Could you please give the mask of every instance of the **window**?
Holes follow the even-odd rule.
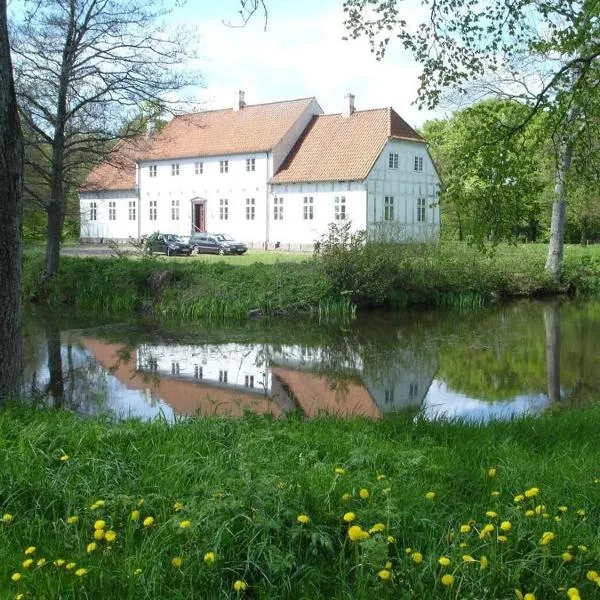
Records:
[[[221,160],[220,163],[220,173],[228,173],[228,160]]]
[[[220,202],[219,211],[219,219],[222,220],[228,220],[228,199],[220,199],[219,204]]]
[[[254,387],[254,376],[252,375],[248,376],[247,374],[245,377],[245,387],[255,388]]]
[[[394,402],[394,389],[392,388],[390,389],[385,389],[384,392],[384,403],[386,404],[390,404]]]
[[[346,201],[345,196],[335,196],[335,220],[346,220]]]
[[[253,158],[249,159],[246,159],[246,171],[250,172],[250,171],[254,172],[255,170],[255,159]]]
[[[417,222],[425,222],[426,220],[426,213],[425,198],[418,198],[417,201]]]
[[[180,374],[180,363],[178,362],[173,362],[172,361],[171,370],[172,375],[176,375]]]
[[[283,198],[281,197],[275,197],[274,200],[274,207],[273,219],[276,220],[283,220]]]
[[[228,371],[226,370],[219,370],[219,382],[223,383],[227,383],[228,377]]]
[[[385,196],[384,201],[384,220],[389,221],[394,220],[394,197],[390,196]]]
[[[198,175],[204,174],[203,173],[203,162],[196,162],[195,165],[195,174]]]
[[[171,219],[175,221],[175,220],[179,220],[180,211],[179,209],[180,201],[178,200],[172,200],[171,203]]]
[[[178,176],[179,174],[179,163],[175,163],[171,165],[171,172],[172,176]]]
[[[111,221],[115,221],[116,219],[116,202],[112,201],[114,202],[109,202],[109,220]]]
[[[149,220],[154,221],[158,220],[157,219],[157,200],[150,200],[149,203]]]
[[[157,166],[155,165],[151,165],[148,167],[149,171],[149,177],[157,177]]]
[[[410,383],[409,388],[409,394],[411,398],[413,398],[418,395],[418,391],[419,387],[417,382],[413,382],[415,383]]]
[[[90,214],[89,212],[90,217],[90,221],[96,221],[97,219],[97,203],[95,202],[91,202],[90,205]]]
[[[304,197],[303,216],[304,220],[313,220],[314,213],[313,212],[313,197]]]
[[[396,153],[390,153],[389,156],[388,165],[390,169],[398,169],[398,154]]]
[[[203,367],[199,365],[195,365],[194,372],[194,377],[197,379],[203,379]]]
[[[247,198],[246,201],[246,220],[254,220],[255,218],[255,199],[253,198]]]
[[[134,201],[129,201],[128,206],[128,212],[129,220],[131,221],[135,221],[136,219],[136,202]]]
[[[422,172],[423,170],[423,157],[421,156],[415,156],[414,159],[414,171],[417,172]]]

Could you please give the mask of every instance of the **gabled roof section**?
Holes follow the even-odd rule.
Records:
[[[252,153],[272,150],[315,98],[302,99],[246,106],[236,111],[229,109],[216,110],[177,116],[155,137],[151,149],[141,157],[141,160],[153,160]]]
[[[365,180],[388,140],[394,139],[424,142],[423,138],[413,129],[391,108],[355,111],[348,117],[344,117],[340,114],[320,115],[314,117],[276,174],[272,179],[271,183],[291,183],[325,181],[346,181]]]
[[[88,175],[84,183],[79,190],[83,192],[87,191],[110,190],[114,191],[121,190],[132,190],[136,188],[136,162],[139,156],[149,150],[151,140],[145,136],[139,136],[131,139],[120,140],[105,160],[93,168]]]

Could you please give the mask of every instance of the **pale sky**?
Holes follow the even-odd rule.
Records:
[[[354,93],[357,110],[391,106],[412,126],[420,126],[425,120],[442,115],[419,110],[412,103],[416,97],[420,68],[397,44],[390,48],[385,59],[379,63],[371,53],[366,39],[343,41],[345,33],[342,0],[268,0],[269,15],[266,32],[262,15],[257,15],[243,28],[227,27],[222,21],[239,23],[239,0],[190,0],[175,16],[196,31],[200,58],[198,65],[203,74],[205,87],[195,94],[201,109],[225,108],[231,105],[234,91],[240,89],[246,91],[246,103],[251,104],[315,96],[326,113],[341,112],[345,94]],[[419,0],[406,0],[407,19],[422,9]]]

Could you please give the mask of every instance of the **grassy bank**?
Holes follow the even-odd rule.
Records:
[[[600,571],[599,514],[600,410],[545,415],[539,419],[479,426],[433,424],[400,416],[375,423],[361,420],[276,421],[258,418],[189,420],[170,427],[163,422],[113,424],[97,419],[82,420],[71,414],[10,407],[0,413],[0,530],[0,587],[2,597],[120,599],[259,598],[263,599],[470,598],[515,599],[515,589],[542,599],[566,598],[568,588],[577,588],[581,598],[597,597],[596,571]],[[234,582],[243,581],[247,589],[233,590]]]
[[[174,318],[243,318],[250,311],[272,314],[311,312],[315,314],[348,315],[354,307],[390,306],[396,308],[408,305],[478,306],[495,298],[536,296],[556,293],[595,294],[600,291],[600,248],[566,247],[563,283],[559,287],[551,283],[544,273],[546,247],[542,245],[501,246],[490,256],[462,244],[424,244],[404,245],[386,244],[350,245],[333,243],[315,256],[301,261],[294,255],[288,260],[279,253],[277,262],[263,262],[263,256],[169,259],[158,257],[135,260],[125,257],[108,259],[63,257],[60,274],[45,290],[38,287],[41,259],[39,254],[31,253],[26,256],[24,294],[42,297],[50,303],[111,312],[150,312]]]

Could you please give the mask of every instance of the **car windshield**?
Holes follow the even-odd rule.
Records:
[[[183,242],[184,240],[180,237],[176,235],[170,234],[165,236],[165,239],[170,242]]]
[[[222,241],[234,241],[234,238],[226,234],[216,234],[215,236],[217,240]]]

